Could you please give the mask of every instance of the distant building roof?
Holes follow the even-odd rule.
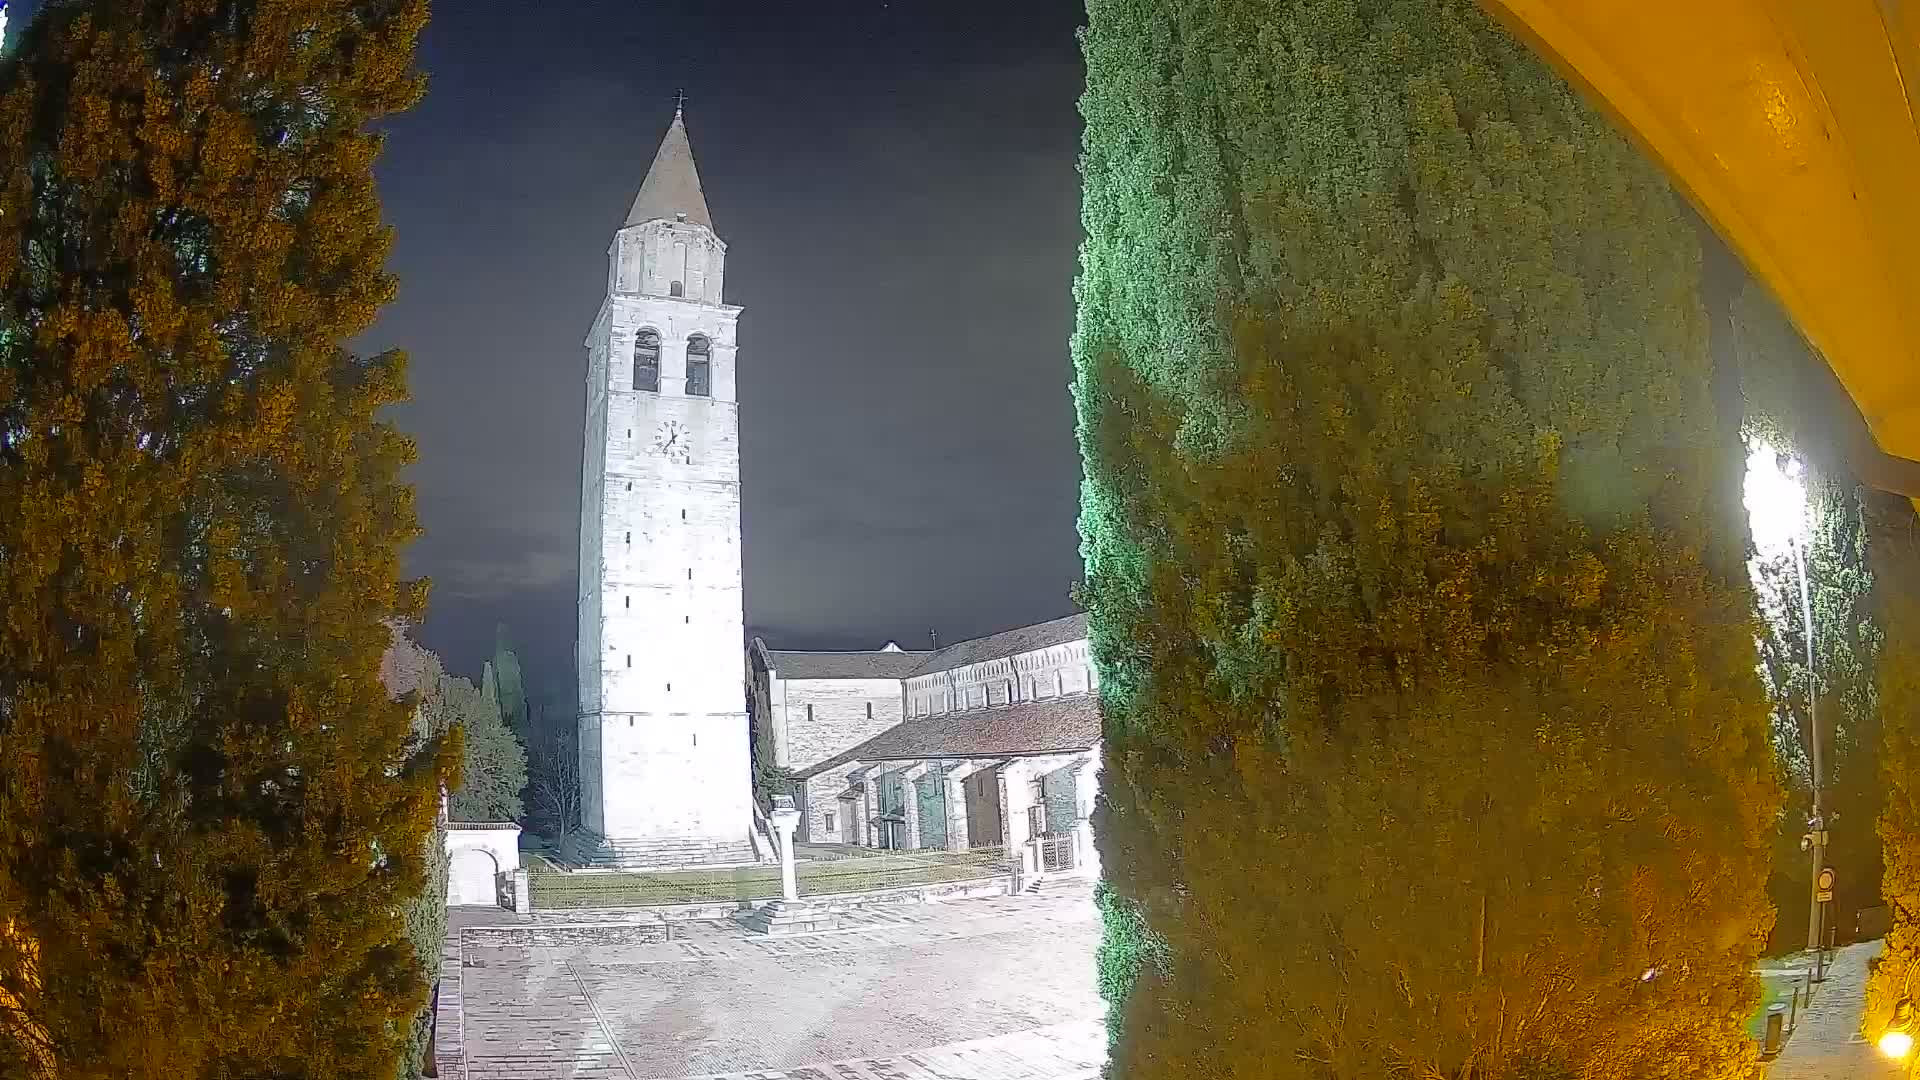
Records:
[[[915,676],[931,674],[981,662],[1035,651],[1085,638],[1088,631],[1088,620],[1086,614],[1077,614],[948,645],[930,654],[922,653],[923,663],[909,674]]]
[[[767,651],[768,662],[777,676],[783,679],[854,679],[901,680],[913,673],[930,654],[926,652],[906,652],[895,649],[889,650],[859,651]]]
[[[1097,697],[1090,693],[983,708],[904,721],[844,752],[801,771],[800,777],[811,777],[851,762],[1008,757],[1090,749],[1101,737]]]

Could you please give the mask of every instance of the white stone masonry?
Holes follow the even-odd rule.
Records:
[[[613,847],[698,839],[724,857],[753,832],[748,725],[738,658],[744,628],[740,550],[740,470],[735,372],[737,307],[721,301],[726,247],[710,224],[682,121],[677,114],[632,211],[610,244],[606,295],[586,340],[589,356],[582,496],[579,616],[580,740],[585,828]]]

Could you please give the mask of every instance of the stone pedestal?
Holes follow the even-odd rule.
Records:
[[[771,822],[776,835],[782,874],[782,890],[784,901],[793,902],[798,900],[795,860],[793,839],[800,815],[792,806],[790,797],[781,796],[776,799],[776,807],[771,816]]]
[[[834,929],[839,925],[839,915],[833,911],[798,901],[776,900],[766,904],[743,919],[741,924],[751,932],[776,936],[799,934]]]

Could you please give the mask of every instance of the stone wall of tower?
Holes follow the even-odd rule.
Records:
[[[687,223],[663,221],[621,231],[609,252],[609,293],[674,296],[676,282],[682,297],[707,303],[720,305],[724,281],[725,244],[707,228]]]
[[[606,437],[608,401],[608,360],[605,340],[589,344],[586,421],[584,434],[577,611],[578,619],[575,655],[580,717],[577,729],[580,774],[582,778],[582,827],[597,833],[604,831],[604,810],[601,800],[601,748],[600,737],[601,681],[598,675],[602,642],[603,574],[592,571],[603,564],[603,495],[606,485]]]
[[[734,371],[736,309],[717,302],[724,247],[706,228],[660,219],[621,229],[609,254],[611,291],[588,339],[604,409],[596,416],[589,391],[588,468],[583,471],[580,617],[581,737],[588,828],[613,840],[699,837],[739,841],[751,831],[751,770],[745,697],[738,657],[744,634],[740,549],[740,471]],[[700,256],[689,263],[675,261],[672,273],[690,273],[677,297],[640,269],[647,253],[690,250]],[[659,390],[651,392],[634,388],[634,348],[643,330],[659,334]],[[711,395],[686,394],[687,342],[697,334],[710,344]]]

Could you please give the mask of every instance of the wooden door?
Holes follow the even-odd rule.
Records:
[[[974,772],[964,780],[969,848],[1002,846],[1006,842],[1000,810],[999,785],[1000,767]]]

